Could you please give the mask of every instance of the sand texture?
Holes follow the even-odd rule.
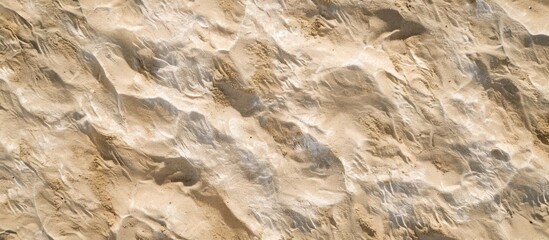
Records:
[[[0,0],[0,239],[274,239],[412,239],[435,240],[462,239],[549,239],[549,0],[7,0]]]

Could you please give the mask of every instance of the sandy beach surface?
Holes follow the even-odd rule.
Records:
[[[412,239],[435,240],[462,239],[549,239],[549,0],[101,0],[0,0],[0,239]]]

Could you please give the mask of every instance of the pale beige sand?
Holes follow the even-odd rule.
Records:
[[[0,239],[549,239],[549,1],[541,0],[205,0],[0,0]]]

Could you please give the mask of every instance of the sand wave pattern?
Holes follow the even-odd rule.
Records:
[[[0,239],[549,239],[549,30],[547,1],[473,0],[85,0],[0,0]]]

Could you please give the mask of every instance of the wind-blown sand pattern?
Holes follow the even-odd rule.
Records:
[[[549,1],[543,0],[186,0],[0,0],[0,239],[549,239]]]

